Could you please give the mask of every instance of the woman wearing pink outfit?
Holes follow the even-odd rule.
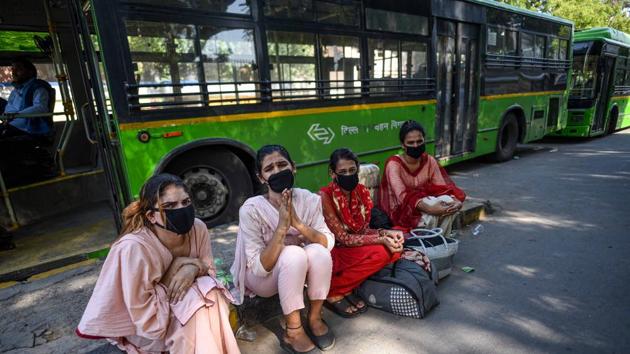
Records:
[[[320,197],[306,190],[293,187],[295,165],[286,149],[278,145],[266,145],[258,151],[256,164],[259,181],[269,187],[266,194],[249,198],[239,210],[239,227],[234,264],[232,268],[236,289],[240,292],[237,301],[242,302],[245,294],[270,297],[278,293],[286,322],[286,330],[280,345],[286,350],[295,353],[308,353],[317,351],[317,347],[326,351],[334,346],[335,338],[332,331],[322,319],[322,305],[329,291],[332,268],[330,251],[334,244],[334,236],[327,227],[322,214]],[[302,325],[299,311],[305,307],[303,294],[305,283],[310,304],[306,329]]]
[[[101,271],[91,298],[76,331],[79,336],[92,339],[106,338],[121,349],[131,353],[157,353],[167,351],[173,353],[240,353],[229,322],[228,300],[232,298],[229,293],[215,277],[208,230],[203,222],[194,218],[194,210],[186,187],[178,177],[166,173],[149,178],[140,192],[140,199],[130,204],[123,212],[124,223],[122,236],[114,242]]]

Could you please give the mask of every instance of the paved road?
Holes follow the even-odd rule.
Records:
[[[482,223],[485,231],[473,237],[467,229],[460,236],[460,251],[456,257],[456,266],[473,266],[477,271],[468,274],[457,270],[439,285],[440,305],[423,320],[401,318],[371,309],[358,319],[345,320],[326,312],[325,316],[338,336],[337,346],[330,353],[565,353],[630,353],[630,303],[626,294],[630,285],[630,179],[630,130],[604,138],[579,142],[553,141],[526,146],[520,150],[519,159],[498,165],[474,161],[460,164],[450,169],[454,179],[473,197],[490,200],[498,211]],[[37,285],[5,300],[6,291],[0,293],[0,352],[56,353],[96,351],[109,352],[101,343],[81,340],[70,335],[96,280],[98,267],[88,267],[61,281]],[[277,337],[263,325],[257,329],[260,338],[254,343],[239,342],[244,353],[279,353]],[[277,331],[277,321],[270,321],[267,326]]]
[[[456,257],[457,266],[473,266],[476,270],[472,274],[457,270],[439,285],[441,305],[422,320],[400,318],[372,309],[360,318],[345,320],[328,313],[326,317],[339,338],[334,353],[630,353],[630,343],[630,246],[630,130],[607,137],[575,143],[553,141],[528,146],[520,150],[519,159],[502,164],[489,164],[476,161],[461,164],[450,170],[455,180],[472,196],[489,199],[499,210],[482,223],[484,232],[473,237],[468,229],[461,237],[460,251]],[[275,352],[259,348],[274,348],[278,338],[259,328],[260,342],[242,345],[244,353]]]

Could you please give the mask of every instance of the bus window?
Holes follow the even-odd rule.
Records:
[[[266,0],[264,10],[266,17],[287,18],[297,20],[313,21],[314,15],[312,0]]]
[[[401,46],[402,52],[401,59],[402,57],[402,78],[413,78],[418,79],[427,77],[427,43],[406,42],[402,42]]]
[[[396,91],[397,82],[388,82],[388,79],[397,79],[399,76],[399,64],[398,41],[394,40],[388,40],[368,39],[369,69],[369,78],[371,79],[369,83],[370,93],[389,91]]]
[[[367,29],[371,30],[414,34],[426,36],[429,34],[428,25],[428,18],[424,16],[413,14],[391,11],[375,8],[368,7],[366,10],[366,25]],[[405,11],[403,8],[401,11]]]
[[[197,69],[195,64],[194,43],[194,27],[185,25],[139,21],[127,21],[126,25],[128,42],[134,69],[134,75],[135,83],[141,85],[136,92],[130,92],[132,98],[134,94],[139,98],[135,102],[140,109],[152,109],[175,105],[182,106],[197,106],[201,103],[199,85],[191,85],[191,83],[198,83]]]
[[[407,42],[402,42],[401,47],[401,59],[402,79],[425,79],[428,77],[427,72],[427,66],[428,60],[427,47],[427,43]],[[415,94],[426,94],[428,89],[425,81],[417,82],[419,81],[410,82],[407,86],[405,81],[403,81],[403,91],[412,92]]]
[[[269,63],[271,64],[270,69],[272,84],[272,96],[274,101],[297,99],[316,99],[316,67],[315,44],[315,35],[309,33],[289,32],[267,31]]]
[[[42,80],[48,82],[55,91],[55,99],[54,112],[64,112],[63,100],[60,93],[59,84],[57,80],[53,64],[51,63],[43,63],[33,62],[37,70],[37,77]],[[0,98],[8,100],[10,94],[13,89],[12,82],[11,66],[0,66]],[[65,121],[66,117],[62,115],[53,116],[53,121]],[[71,92],[68,92],[71,100]]]
[[[574,85],[571,94],[571,98],[595,98],[595,85],[597,81],[597,64],[599,56],[595,55],[581,54],[583,55],[576,55],[573,59],[573,78]]]
[[[216,12],[239,14],[250,14],[250,0],[173,0],[133,0],[128,2],[130,2],[150,5],[155,6],[165,6],[187,8],[198,9]]]
[[[535,44],[534,53],[535,58],[544,58],[545,50],[545,37],[543,36],[537,35],[535,40]]]
[[[487,54],[508,55],[516,55],[517,45],[517,32],[511,30],[489,26],[488,28],[487,47]]]
[[[568,41],[566,40],[559,40],[559,45],[558,49],[559,49],[558,55],[558,59],[561,60],[566,60],[567,58],[568,45]]]
[[[7,100],[12,90],[12,86],[11,83],[12,79],[11,66],[0,66],[0,98]]]
[[[621,67],[617,69],[615,75],[615,86],[623,86],[625,83],[625,69],[622,67]],[[618,66],[620,64],[618,61]],[[619,61],[620,59],[617,60]]]
[[[551,38],[551,40],[547,42],[549,43],[547,54],[547,58],[550,59],[557,59],[559,58],[560,48],[560,42],[558,38]]]
[[[259,96],[256,83],[259,79],[255,64],[256,64],[253,31],[246,29],[229,29],[212,26],[199,26],[204,71],[208,94],[208,104],[213,105],[257,103]]]
[[[358,27],[360,23],[360,13],[358,4],[338,4],[327,1],[315,1],[315,6],[318,22],[323,23],[339,24]]]
[[[521,51],[523,57],[527,57],[530,58],[535,57],[535,36],[531,34],[525,33],[521,33],[520,35]]]
[[[355,96],[359,95],[361,90],[360,71],[359,66],[360,62],[359,39],[355,37],[330,35],[320,35],[321,47],[321,74],[325,91],[324,98],[341,98]]]

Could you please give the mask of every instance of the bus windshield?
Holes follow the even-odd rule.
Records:
[[[576,99],[590,99],[595,97],[597,77],[598,76],[597,67],[599,56],[592,51],[592,41],[583,53],[579,53],[578,50],[574,51],[573,66],[573,88],[571,92],[571,98]]]

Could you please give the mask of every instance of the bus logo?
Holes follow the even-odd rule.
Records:
[[[330,144],[335,136],[333,130],[329,127],[320,127],[318,122],[314,124],[312,124],[307,133],[310,138],[314,141],[320,141],[324,144]]]

